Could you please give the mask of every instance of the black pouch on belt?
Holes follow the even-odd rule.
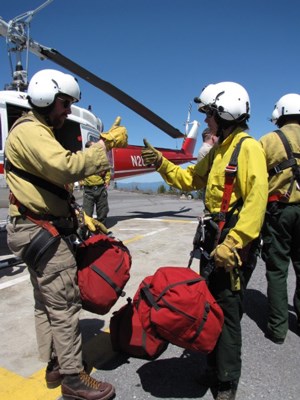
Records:
[[[27,264],[27,266],[35,270],[38,268],[38,264],[42,257],[47,256],[47,252],[50,255],[57,247],[61,237],[59,236],[53,236],[49,231],[45,229],[41,229],[34,237],[31,242],[28,244],[23,253],[22,256],[23,261]]]
[[[204,250],[206,250],[209,254],[215,249],[218,244],[220,237],[220,230],[217,223],[211,219],[206,221],[205,222],[205,239],[203,245]]]

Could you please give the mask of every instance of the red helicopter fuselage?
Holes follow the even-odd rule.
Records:
[[[150,173],[156,170],[154,167],[145,165],[141,156],[142,146],[129,145],[125,148],[113,149],[111,153],[111,162],[113,166],[112,173],[113,171],[112,178],[116,180],[142,174]],[[198,125],[192,128],[188,136],[184,139],[182,147],[180,150],[163,148],[156,147],[156,149],[162,152],[163,156],[172,162],[177,165],[183,164],[197,159],[193,154],[196,145]]]

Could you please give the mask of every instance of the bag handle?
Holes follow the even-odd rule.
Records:
[[[97,274],[102,278],[114,289],[118,296],[123,297],[124,297],[126,293],[110,279],[111,278],[102,271],[95,265],[92,265],[90,268]]]
[[[154,297],[150,290],[150,285],[144,286],[141,290],[142,294],[144,294],[144,295],[152,307],[153,307],[157,312],[160,308],[157,303],[164,295],[167,291],[179,285],[184,285],[182,284],[190,285],[194,284],[198,282],[205,281],[205,280],[202,276],[198,276],[198,277],[192,279],[188,279],[171,284],[166,286],[156,299]]]

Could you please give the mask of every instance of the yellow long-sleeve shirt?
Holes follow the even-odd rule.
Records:
[[[110,181],[111,175],[110,171],[108,171],[104,174],[103,175],[105,176],[97,175],[92,175],[86,178],[82,181],[80,182],[84,185],[82,186],[92,186],[105,185],[109,185]]]
[[[243,205],[238,217],[237,223],[230,231],[230,235],[243,247],[259,235],[263,223],[268,195],[268,179],[265,156],[262,148],[258,142],[254,139],[248,139],[243,142],[241,147],[238,159],[238,167],[236,179],[230,201],[229,207],[229,211],[239,198],[243,198]],[[237,129],[220,144],[216,145],[200,162],[185,169],[183,169],[164,158],[162,164],[157,170],[168,184],[176,187],[184,191],[197,190],[206,186],[206,206],[211,213],[216,213],[220,212],[225,182],[225,169],[237,144],[241,138],[249,135]]]
[[[29,113],[18,120],[8,136],[5,146],[5,153],[7,158],[15,167],[47,180],[63,188],[66,184],[81,180],[88,176],[102,172],[109,169],[109,162],[107,158],[106,151],[100,145],[96,144],[88,149],[74,153],[67,150],[56,140],[52,128],[48,126],[43,117],[35,112],[30,111]],[[40,188],[16,175],[12,172],[6,172],[6,178],[7,184],[12,192],[19,201],[31,211],[40,214],[49,214],[64,217],[69,216],[69,209],[67,201],[62,200],[55,194]],[[15,216],[19,215],[17,208],[11,204],[10,209],[10,215]]]
[[[273,168],[278,164],[287,159],[286,151],[279,136],[274,132],[270,132],[260,138],[259,142],[260,142],[266,154],[267,168],[269,170]],[[269,195],[284,195],[289,189],[292,177],[292,171],[290,167],[277,174],[269,177]],[[300,126],[297,124],[287,124],[282,127],[281,130],[287,138],[293,152],[300,153]],[[294,183],[288,203],[300,203],[300,191],[296,189],[296,184]],[[298,158],[298,165],[300,162]]]

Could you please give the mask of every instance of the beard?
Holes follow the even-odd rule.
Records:
[[[64,124],[67,117],[64,115],[58,115],[51,118],[51,125],[52,125],[54,129],[61,129]]]

